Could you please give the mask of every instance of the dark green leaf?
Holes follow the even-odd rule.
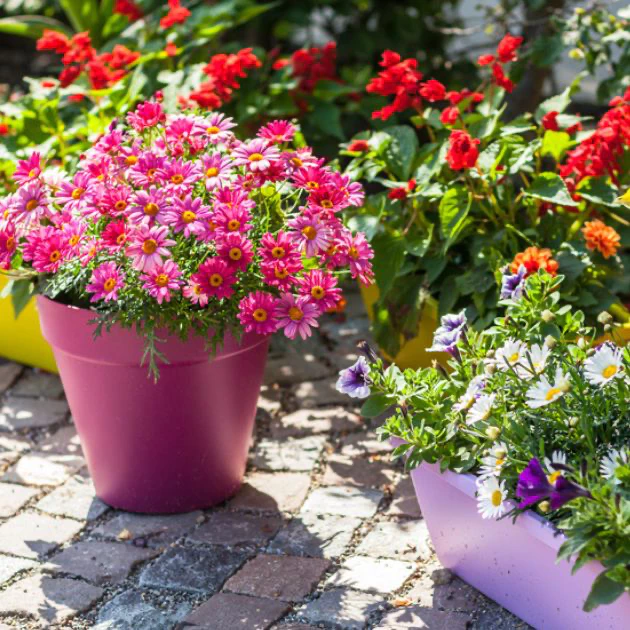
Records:
[[[543,172],[536,177],[529,188],[523,191],[525,195],[538,199],[561,205],[574,207],[578,205],[571,197],[563,180],[558,174],[550,172]]]
[[[369,397],[363,405],[360,412],[363,417],[376,417],[383,413],[392,406],[392,402],[390,398],[383,394],[376,394]]]
[[[11,295],[14,313],[16,319],[29,302],[34,292],[33,284],[28,280],[15,280],[12,285]]]
[[[624,584],[610,579],[604,571],[598,575],[593,584],[591,590],[583,607],[584,611],[589,612],[603,604],[609,604],[615,601],[618,597],[624,593],[625,589]]]
[[[378,234],[371,242],[375,255],[373,261],[373,265],[376,281],[382,296],[384,296],[390,288],[395,277],[402,267],[405,257],[405,242],[403,238],[389,234]]]
[[[384,130],[392,139],[390,143],[385,147],[384,153],[384,157],[389,167],[396,177],[401,180],[408,180],[413,169],[416,153],[418,149],[418,139],[415,130],[408,126],[401,125],[389,127]]]

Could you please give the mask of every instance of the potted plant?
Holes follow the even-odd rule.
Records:
[[[365,232],[375,252],[375,285],[363,292],[375,339],[387,357],[403,367],[428,366],[433,357],[423,352],[441,315],[464,307],[469,321],[479,329],[495,319],[500,292],[497,282],[504,270],[514,275],[523,263],[526,276],[540,269],[566,276],[561,289],[564,299],[583,309],[590,324],[601,309],[607,309],[622,323],[630,320],[624,302],[630,293],[627,250],[623,245],[629,218],[628,208],[617,199],[630,185],[627,168],[630,142],[630,91],[610,101],[608,111],[596,122],[566,113],[581,77],[559,95],[544,101],[534,113],[511,117],[506,113],[508,94],[515,88],[506,71],[517,58],[522,39],[506,34],[493,54],[479,56],[478,67],[487,75],[475,89],[450,90],[438,80],[424,78],[415,59],[403,59],[392,51],[383,52],[382,71],[367,85],[368,92],[389,98],[388,104],[373,113],[378,129],[359,134],[343,151],[350,159],[345,172],[354,179],[364,181],[370,192],[364,205],[346,210],[348,224]],[[409,124],[384,125],[393,115],[402,120],[410,112]]]
[[[379,430],[383,438],[395,440],[394,455],[405,457],[437,555],[443,564],[536,628],[625,628],[630,614],[629,534],[630,530],[630,352],[610,342],[594,345],[595,331],[584,325],[584,313],[560,302],[561,278],[541,272],[512,285],[511,296],[502,303],[508,308],[488,329],[479,332],[468,326],[464,312],[444,317],[433,344],[450,354],[450,373],[443,366],[402,372],[394,364],[388,368],[372,353],[341,373],[337,388],[357,397],[368,397],[362,414],[374,417],[393,405],[396,411]],[[612,318],[605,312],[601,318],[610,330]]]
[[[362,188],[323,164],[306,146],[292,147],[297,128],[288,121],[270,121],[253,139],[237,140],[233,120],[219,113],[165,116],[158,101],[141,103],[123,122],[114,121],[69,175],[44,169],[37,155],[19,165],[14,176],[20,187],[8,199],[6,215],[0,226],[0,262],[13,279],[13,289],[26,297],[36,291],[43,333],[53,348],[68,401],[99,496],[109,504],[132,511],[159,512],[185,511],[218,503],[238,490],[244,470],[270,334],[281,329],[288,338],[307,338],[321,315],[342,299],[338,279],[343,274],[370,282],[372,253],[362,234],[352,235],[337,215],[347,204],[362,203]]]

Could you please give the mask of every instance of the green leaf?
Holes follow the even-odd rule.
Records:
[[[89,30],[98,19],[99,14],[97,0],[59,0],[59,3],[67,16],[74,29],[79,32]],[[90,33],[92,36],[96,33]]]
[[[415,130],[408,126],[401,125],[389,127],[383,130],[393,139],[385,148],[384,157],[388,166],[396,177],[401,180],[408,180],[413,169],[415,158],[419,145],[417,136]]]
[[[622,207],[615,201],[618,197],[619,193],[618,189],[613,185],[602,178],[587,177],[581,180],[576,190],[585,199],[594,203],[603,205],[609,207],[618,208]]]
[[[554,111],[560,113],[564,112],[570,103],[573,86],[569,86],[560,94],[552,97],[542,102],[536,111],[535,116],[536,120],[540,122],[545,114]]]
[[[550,155],[554,158],[556,162],[559,162],[564,154],[574,143],[574,142],[569,134],[563,131],[546,130],[543,138],[543,142],[541,151],[542,155]]]
[[[45,29],[61,32],[71,37],[72,32],[67,26],[55,19],[34,15],[24,15],[8,18],[0,19],[0,32],[35,39],[39,39],[42,35]]]
[[[16,319],[23,310],[26,307],[34,293],[34,288],[32,282],[29,280],[15,280],[12,285],[11,296],[15,317]]]
[[[415,256],[423,257],[427,252],[432,240],[434,229],[434,223],[429,223],[426,233],[422,234],[415,233],[412,235],[408,235],[405,242],[407,252]]]
[[[311,115],[311,121],[317,128],[325,134],[332,135],[341,140],[345,139],[344,133],[341,124],[341,116],[340,109],[332,103],[319,102],[314,105]]]
[[[440,228],[442,235],[446,240],[444,247],[444,251],[458,240],[467,224],[467,217],[471,207],[472,202],[472,198],[468,191],[462,186],[454,186],[446,191],[440,203],[439,208]]]
[[[533,180],[529,189],[523,191],[524,194],[531,197],[556,204],[574,207],[578,205],[571,197],[563,180],[558,174],[549,172],[543,172]]]
[[[392,406],[392,402],[390,398],[384,394],[376,394],[369,397],[363,405],[361,409],[360,414],[365,417],[376,417],[383,413]]]
[[[374,250],[375,254],[373,261],[373,267],[376,281],[382,297],[388,292],[396,276],[402,267],[405,259],[405,243],[403,238],[389,234],[379,234],[372,240],[371,244]]]
[[[590,592],[584,604],[583,608],[585,612],[589,612],[603,604],[609,604],[615,601],[618,597],[624,593],[625,588],[623,583],[611,580],[604,571],[598,575],[593,584]]]

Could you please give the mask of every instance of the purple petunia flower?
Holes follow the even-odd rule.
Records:
[[[432,346],[426,350],[432,352],[446,352],[455,358],[459,359],[459,351],[457,347],[458,342],[464,334],[466,329],[467,321],[464,309],[459,314],[448,314],[442,317],[440,321],[440,325],[435,332]]]
[[[560,475],[555,482],[554,486],[554,490],[551,495],[550,505],[552,510],[558,509],[566,503],[578,497],[593,498],[589,491]]]
[[[348,395],[354,398],[367,398],[370,394],[370,386],[371,382],[369,378],[370,369],[365,358],[361,355],[355,364],[346,369],[340,371],[338,380],[336,384],[336,389],[340,392]]]
[[[527,271],[524,265],[521,264],[516,274],[509,273],[509,267],[505,267],[501,285],[500,299],[507,299],[518,300],[522,297],[524,290]]]

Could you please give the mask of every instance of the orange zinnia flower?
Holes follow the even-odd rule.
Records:
[[[585,223],[582,230],[586,243],[587,248],[592,251],[598,250],[605,258],[615,255],[620,245],[620,236],[615,229],[607,225],[597,218],[596,220]]]
[[[552,257],[551,250],[546,248],[540,249],[536,247],[530,247],[525,250],[517,254],[511,264],[511,269],[512,273],[517,273],[520,266],[523,265],[526,269],[526,277],[536,272],[540,269],[543,269],[553,276],[557,275],[558,263]]]

